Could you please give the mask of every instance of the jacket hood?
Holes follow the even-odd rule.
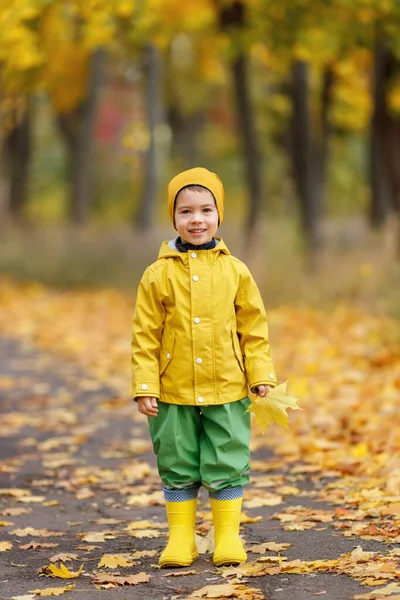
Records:
[[[173,258],[182,259],[186,254],[186,253],[178,251],[175,246],[175,239],[170,241],[164,241],[161,245],[158,256],[158,259],[165,258]],[[231,254],[229,250],[223,240],[218,237],[214,237],[217,241],[217,245],[212,249],[204,251],[209,252],[215,254],[222,253],[227,255]]]

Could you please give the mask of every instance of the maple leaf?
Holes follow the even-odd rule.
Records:
[[[255,420],[263,432],[267,429],[271,422],[275,422],[283,428],[288,429],[288,416],[286,411],[289,407],[293,410],[303,410],[297,405],[298,400],[294,397],[289,395],[287,391],[287,381],[270,390],[266,397],[257,397],[251,401],[251,405],[247,411],[255,413]]]
[[[103,585],[112,584],[119,586],[130,585],[137,585],[141,583],[147,583],[152,576],[146,573],[142,572],[135,575],[126,576],[122,576],[105,574],[104,573],[93,575],[93,581],[95,584],[103,586]]]
[[[11,542],[6,541],[4,542],[0,542],[0,552],[4,552],[8,550],[11,550],[12,548],[13,547]]]
[[[59,596],[64,594],[65,592],[70,591],[75,587],[75,584],[70,584],[64,587],[55,587],[40,589],[35,590],[30,593],[32,593],[42,597],[49,596]]]
[[[280,552],[290,547],[292,545],[289,543],[280,543],[280,544],[273,542],[265,542],[265,543],[254,545],[249,547],[247,551],[254,553],[263,554],[267,551]]]
[[[98,565],[99,568],[104,567],[114,569],[118,567],[129,567],[136,563],[132,562],[134,561],[127,560],[125,556],[121,555],[104,555],[99,562]]]
[[[240,598],[244,600],[248,599],[249,600],[264,599],[265,595],[261,593],[258,589],[239,584],[218,584],[216,585],[210,585],[202,588],[191,593],[187,598],[218,598],[216,599],[225,598]]]
[[[50,571],[51,576],[60,578],[65,579],[70,579],[79,577],[81,575],[83,568],[83,563],[77,572],[70,571],[63,563],[60,563],[60,567],[54,566],[56,565],[50,564],[46,569],[46,571]]]
[[[53,556],[48,559],[52,562],[62,561],[61,562],[76,560],[79,560],[79,556],[73,553],[60,553]]]
[[[51,548],[55,548],[59,546],[59,544],[57,543],[46,543],[36,542],[32,542],[18,547],[23,550],[28,550],[32,549],[37,550],[35,549]]]

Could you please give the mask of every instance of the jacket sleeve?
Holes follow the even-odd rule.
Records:
[[[158,280],[152,269],[148,268],[144,274],[138,288],[134,313],[131,351],[132,373],[132,386],[133,398],[148,396],[160,398],[160,391],[159,361],[161,340],[165,313],[165,309],[161,300]]]
[[[235,302],[237,329],[244,361],[246,376],[250,390],[259,385],[277,386],[277,379],[270,352],[267,317],[261,296],[257,286],[250,272],[246,268],[241,274],[241,278]]]

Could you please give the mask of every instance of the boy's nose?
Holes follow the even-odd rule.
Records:
[[[200,215],[193,214],[192,217],[192,221],[193,223],[197,223],[202,221],[202,216]]]

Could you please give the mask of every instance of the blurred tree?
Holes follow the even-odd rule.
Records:
[[[254,112],[251,100],[251,88],[249,80],[249,65],[248,48],[246,48],[246,28],[247,24],[245,3],[240,0],[235,0],[229,3],[217,0],[220,13],[219,17],[222,30],[231,38],[232,50],[231,66],[234,90],[234,97],[239,134],[242,144],[242,152],[248,191],[248,207],[246,227],[248,234],[252,233],[259,218],[263,199],[265,192],[262,185],[260,152],[256,132]]]
[[[28,195],[28,186],[30,163],[32,151],[32,114],[33,110],[32,103],[32,98],[27,96],[24,109],[20,112],[15,108],[9,116],[14,122],[8,130],[3,132],[4,153],[9,182],[8,195],[8,207],[10,214],[16,221],[20,221],[23,216],[23,210],[26,204]]]
[[[3,96],[3,120],[2,133],[9,139],[5,146],[11,168],[9,177],[15,180],[9,187],[10,193],[9,206],[16,212],[20,212],[26,198],[27,178],[29,171],[31,119],[29,112],[15,112],[20,105],[31,106],[26,98],[39,91],[49,94],[65,142],[67,152],[70,217],[77,222],[83,222],[87,217],[92,201],[92,187],[91,180],[93,165],[92,157],[93,129],[104,54],[102,49],[113,44],[117,31],[125,28],[127,22],[131,24],[134,13],[134,3],[124,0],[52,0],[38,0],[34,3],[29,0],[14,0],[0,10],[0,63],[1,67],[0,74]]]
[[[158,169],[160,165],[160,156],[158,151],[157,134],[157,127],[161,121],[161,59],[157,48],[152,44],[148,44],[145,50],[145,65],[147,85],[147,94],[146,99],[148,130],[148,146],[146,154],[142,191],[134,221],[136,226],[140,229],[147,229],[152,225],[154,209],[157,193],[157,185],[159,176]]]

